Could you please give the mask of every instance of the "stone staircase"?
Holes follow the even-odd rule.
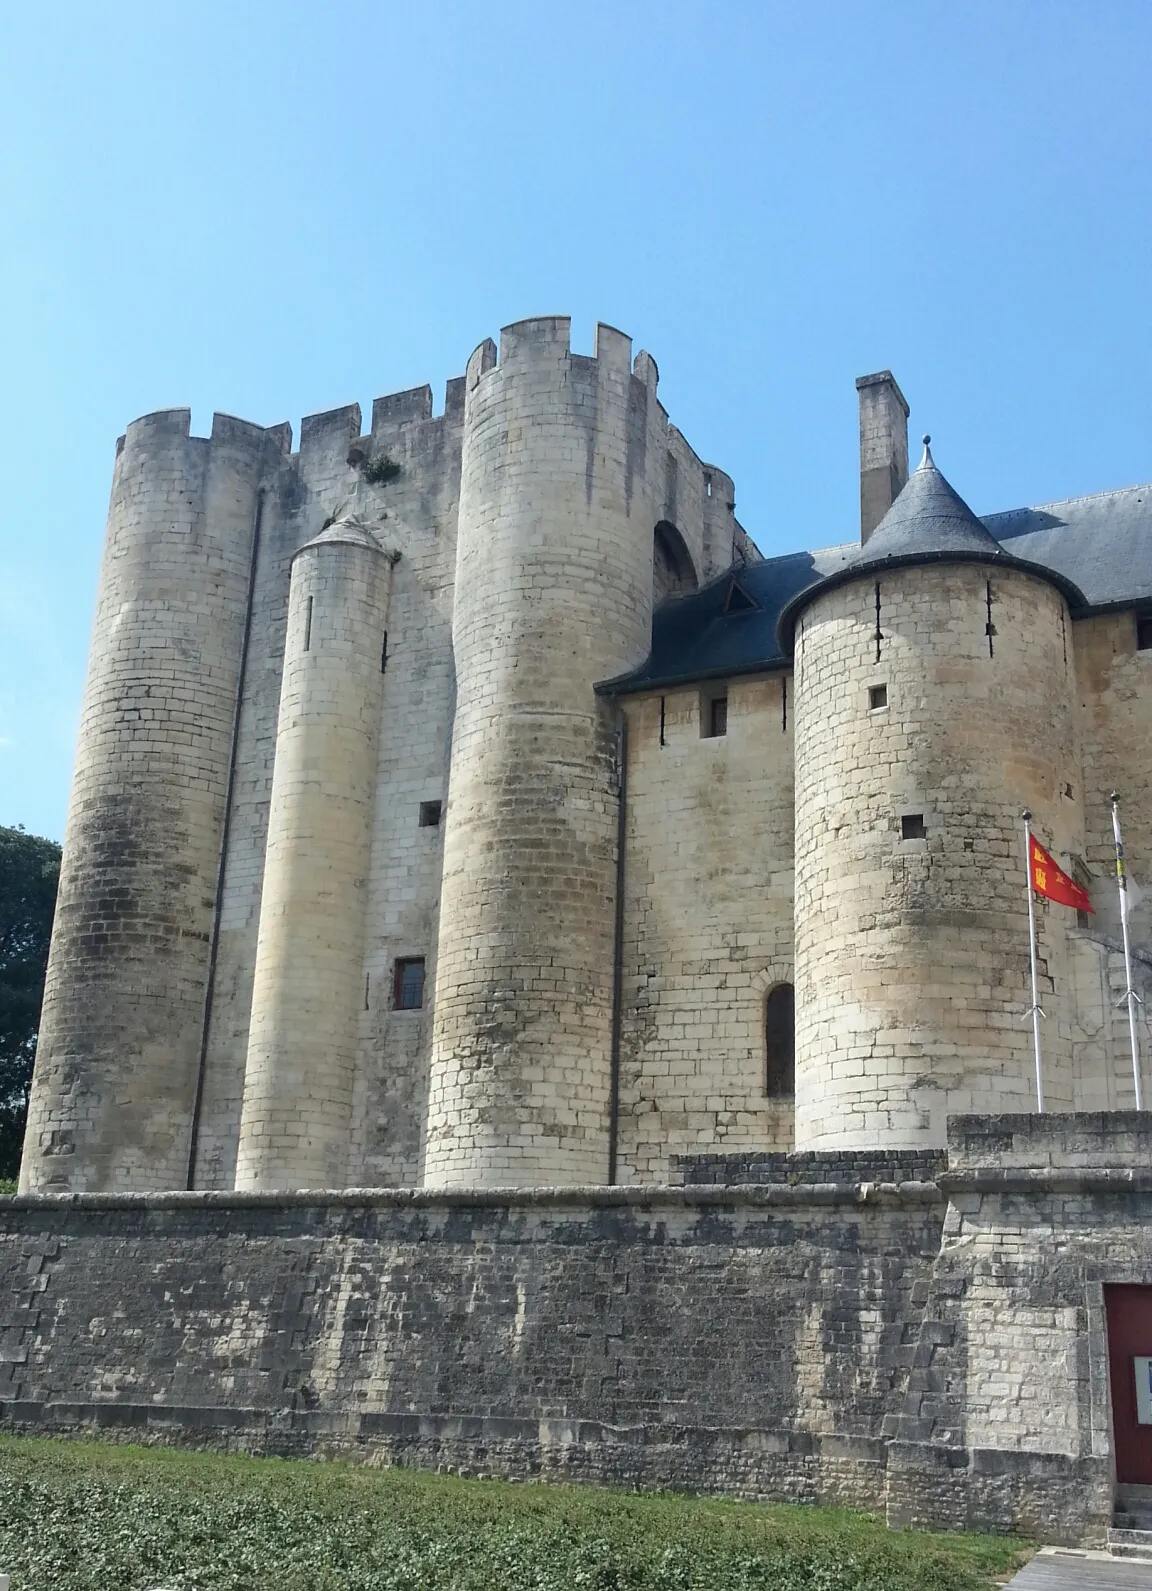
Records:
[[[1108,1547],[1111,1554],[1116,1557],[1152,1560],[1152,1486],[1117,1485],[1114,1509],[1114,1523],[1108,1534]]]

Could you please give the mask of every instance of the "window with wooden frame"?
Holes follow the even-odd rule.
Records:
[[[723,688],[703,694],[701,701],[701,734],[703,738],[717,738],[726,735],[728,724],[728,692]]]
[[[395,963],[393,991],[393,1005],[395,1010],[414,1010],[422,1008],[425,979],[425,957],[420,957],[397,958]]]

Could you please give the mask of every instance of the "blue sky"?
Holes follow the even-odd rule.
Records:
[[[215,408],[268,424],[390,391],[461,373],[471,348],[505,322],[536,313],[571,313],[577,350],[589,351],[597,318],[621,327],[658,359],[664,402],[697,451],[735,476],[740,517],[766,553],[832,542],[856,533],[856,375],[891,366],[951,481],[980,513],[1152,479],[1152,340],[1150,336],[1152,7],[1144,0],[787,0],[458,4],[204,0],[181,6],[63,3],[6,7],[0,23],[0,293],[3,315],[0,661],[0,821],[61,837],[115,439],[130,418],[158,407],[190,405],[200,434]]]

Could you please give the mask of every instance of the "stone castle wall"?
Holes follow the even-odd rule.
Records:
[[[448,384],[443,414],[432,415],[432,393],[426,386],[375,400],[369,432],[361,436],[361,410],[355,405],[304,419],[298,452],[285,460],[266,502],[249,656],[240,718],[237,773],[220,918],[220,941],[199,1132],[196,1186],[230,1188],[234,1184],[260,914],[292,558],[331,515],[354,504],[401,556],[392,573],[371,851],[363,866],[366,950],[358,976],[362,990],[349,1177],[353,1182],[392,1185],[417,1181],[427,1081],[428,1012],[393,1012],[390,973],[396,956],[425,954],[432,965],[439,894],[440,829],[419,827],[420,802],[445,795],[454,687],[450,635],[462,418],[462,378]],[[398,478],[377,487],[364,481],[363,463],[386,458],[401,466]]]
[[[249,1036],[236,1180],[240,1188],[333,1187],[349,1182],[353,1098],[358,1056],[367,906],[366,870],[374,816],[392,558],[377,538],[354,522],[339,521],[301,549],[294,561]]]
[[[933,1184],[864,1189],[855,1180],[828,1187],[609,1189],[272,1196],[211,1194],[33,1203],[0,1199],[0,1291],[12,1301],[0,1340],[0,1429],[84,1431],[146,1443],[172,1441],[270,1453],[343,1455],[484,1473],[706,1490],[883,1508],[885,1418],[899,1409],[926,1278],[937,1250],[943,1209]]]
[[[1115,883],[1110,794],[1118,789],[1128,872],[1136,887],[1131,893],[1130,926],[1136,954],[1134,979],[1145,1002],[1139,1025],[1144,1058],[1145,1104],[1152,1095],[1152,1028],[1147,1015],[1152,988],[1152,788],[1152,726],[1147,709],[1152,673],[1152,653],[1138,651],[1134,614],[1122,612],[1078,620],[1073,627],[1082,763],[1082,793],[1085,831],[1084,852],[1096,912],[1090,938],[1071,930],[1066,974],[1076,987],[1074,1039],[1083,1109],[1128,1109],[1134,1104],[1117,889]]]
[[[672,1155],[707,1149],[787,1147],[792,1141],[792,1100],[767,1097],[764,1028],[765,996],[776,983],[792,983],[793,801],[791,676],[783,674],[627,699],[628,747],[619,1145],[619,1175],[623,1181],[663,1181]],[[727,691],[726,734],[708,736],[711,691]]]
[[[425,1171],[427,1184],[514,1185],[608,1180],[619,764],[618,724],[594,683],[641,663],[649,647],[655,527],[684,488],[665,443],[666,421],[655,399],[655,366],[642,354],[633,369],[630,339],[600,325],[593,358],[571,354],[567,318],[548,318],[505,328],[499,353],[487,342],[468,366],[453,642],[458,684],[446,826]]]
[[[148,416],[130,426],[118,452],[74,777],[22,1176],[25,1188],[176,1188],[186,1185],[234,720],[261,484],[281,440],[258,427],[217,415],[211,439],[190,438],[188,410]]]
[[[296,454],[288,431],[216,417],[211,438],[190,438],[185,411],[149,416],[129,428],[117,465],[31,1116],[27,1187],[235,1186],[268,846],[292,558],[338,512],[365,517],[395,552],[372,730],[374,806],[345,869],[347,922],[333,925],[345,989],[339,1084],[345,1182],[388,1187],[459,1179],[544,1181],[607,1176],[615,1121],[616,1174],[629,1181],[660,1179],[674,1153],[788,1145],[794,1132],[790,1102],[766,1097],[764,996],[795,973],[801,1011],[800,1141],[940,1140],[947,1109],[1032,1101],[1017,808],[1029,802],[1042,840],[1090,885],[1099,913],[1085,926],[1064,908],[1038,903],[1047,1099],[1058,1106],[1119,1108],[1133,1100],[1107,797],[1121,787],[1131,875],[1141,884],[1152,838],[1152,747],[1132,613],[1071,621],[1049,586],[994,569],[989,656],[987,570],[941,565],[884,576],[878,665],[872,581],[818,596],[800,626],[800,670],[602,702],[591,687],[645,652],[650,602],[704,582],[755,552],[735,519],[732,479],[696,455],[659,404],[655,362],[604,326],[593,358],[571,352],[566,319],[549,318],[506,328],[502,358],[485,343],[436,416],[426,386],[376,400],[366,435],[357,404],[306,418]],[[864,469],[901,477],[903,404],[892,380],[868,380],[861,420]],[[1134,905],[1137,989],[1152,994],[1152,894]],[[398,957],[425,958],[423,1008],[395,1010],[393,975]],[[324,1057],[332,1028],[319,1007],[296,1031],[302,1055]],[[729,696],[728,734],[704,736],[701,717],[716,690]],[[799,959],[792,950],[793,805],[800,839]],[[901,841],[893,826],[910,810],[925,815],[928,839]],[[371,486],[364,465],[390,458],[397,478]],[[890,705],[869,714],[861,692],[886,684]],[[622,771],[626,783],[623,868],[616,843]],[[799,781],[793,802],[792,723],[796,720]],[[441,804],[443,824],[420,820],[426,804]]]
[[[929,1151],[735,1156],[685,1159],[683,1187],[253,1195],[206,1193],[0,1198],[0,1428],[283,1454],[346,1456],[473,1472],[868,1506],[897,1525],[1022,1531],[1056,1543],[1100,1543],[1111,1520],[1113,1471],[1103,1287],[1152,1275],[1152,1123],[1135,1113],[953,1118],[946,1167]]]
[[[212,441],[188,437],[188,414],[150,416],[132,426],[117,467],[103,580],[34,1109],[39,1144],[26,1172],[33,1185],[233,1187],[236,1175],[274,774],[292,559],[331,517],[347,509],[378,525],[399,560],[393,572],[377,736],[376,805],[350,911],[364,918],[347,1179],[376,1186],[413,1185],[423,1176],[444,827],[420,821],[422,803],[452,809],[447,779],[457,685],[452,633],[465,394],[464,377],[449,383],[444,413],[434,417],[427,387],[377,399],[366,435],[357,404],[305,418],[296,454],[286,425],[265,430],[217,416]],[[567,492],[557,492],[550,514],[599,514],[622,502],[631,573],[618,597],[623,637],[596,653],[559,604],[584,656],[572,684],[599,726],[593,778],[603,823],[615,798],[615,726],[591,694],[593,679],[638,659],[647,643],[646,607],[668,579],[686,590],[756,551],[735,520],[732,479],[698,458],[657,401],[655,362],[641,354],[632,370],[626,337],[602,327],[602,358],[567,354],[574,406]],[[419,1011],[394,1010],[393,968],[401,955],[426,959],[426,1001]],[[584,590],[591,619],[610,633],[598,550],[589,541]],[[498,550],[479,532],[472,543],[480,584],[492,583]],[[586,406],[599,369],[603,425],[599,452]],[[520,452],[530,465],[541,416],[527,404]],[[389,458],[400,467],[395,480],[371,486],[364,465]],[[609,421],[609,368],[617,366],[621,415]],[[508,346],[533,342],[524,325],[505,334]],[[132,1101],[116,1077],[132,1057]],[[180,727],[187,706],[196,714],[186,743]],[[320,1023],[310,1037],[319,1056],[327,1037]]]
[[[796,837],[797,1147],[942,1144],[946,1114],[979,1108],[1027,1108],[1035,1101],[1031,1039],[1022,807],[1032,809],[1036,836],[1057,853],[1083,850],[1082,808],[1068,777],[1078,764],[1074,682],[1065,601],[1051,586],[1017,571],[967,564],[900,569],[838,587],[816,598],[801,620],[796,646]],[[1051,1109],[1069,1109],[1075,1100],[1068,984],[1052,976],[1063,926],[1040,914],[1040,999],[1045,1008],[1045,1097]],[[925,837],[904,838],[904,818],[922,820]]]
[[[1105,1284],[1146,1284],[1152,1274],[1152,1118],[1133,1112],[953,1118],[949,1125],[949,1168],[938,1180],[950,1202],[942,1246],[929,1281],[903,1407],[889,1427],[887,1514],[892,1525],[1005,1530],[1024,1527],[1044,1540],[1102,1545],[1111,1522],[1115,1481],[1104,1298]]]

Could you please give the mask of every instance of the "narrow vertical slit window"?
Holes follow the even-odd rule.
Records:
[[[996,631],[992,618],[992,594],[990,580],[986,585],[986,625],[985,630],[987,638],[988,650],[990,658],[994,655],[994,645],[993,641]]]
[[[382,673],[386,672],[388,657],[388,637],[387,632],[384,632],[382,643],[380,668]]]
[[[875,614],[875,628],[874,632],[875,652],[875,660],[878,664],[881,659],[881,645],[884,638],[881,628],[881,586],[878,580],[874,588]]]
[[[782,732],[786,732],[788,725],[788,706],[787,675],[781,677],[781,726]]]
[[[313,610],[313,596],[309,595],[306,600],[304,639],[303,649],[306,651],[310,650]]]
[[[659,745],[663,748],[666,744],[665,732],[666,726],[666,698],[662,695],[660,698],[659,717]]]
[[[795,1093],[795,1014],[793,985],[785,983],[776,986],[768,993],[765,1003],[766,1094],[770,1099],[792,1099]]]

